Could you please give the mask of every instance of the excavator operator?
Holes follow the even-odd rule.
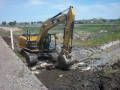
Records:
[[[47,33],[44,39],[43,45],[45,49],[49,49],[50,42],[49,41],[49,33]]]

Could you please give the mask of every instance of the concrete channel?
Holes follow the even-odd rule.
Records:
[[[17,56],[11,49],[4,41],[0,35],[0,90],[49,90],[42,84],[43,83],[39,81],[34,74],[31,73],[31,72],[25,65]]]

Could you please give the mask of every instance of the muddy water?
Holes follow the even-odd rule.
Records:
[[[117,48],[109,52],[105,52],[99,55],[96,55],[100,57],[98,60],[96,57],[96,60],[92,61],[91,62],[89,65],[90,66],[97,67],[95,66],[101,65],[105,65],[106,63],[110,63],[111,62],[112,64],[112,61],[111,61],[115,55],[120,53],[120,47],[118,48]]]

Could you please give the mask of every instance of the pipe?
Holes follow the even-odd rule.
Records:
[[[12,50],[14,50],[14,46],[13,39],[13,33],[11,28],[10,30],[11,36],[11,40]]]

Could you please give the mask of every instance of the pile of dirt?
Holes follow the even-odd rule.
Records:
[[[11,39],[8,37],[4,37],[6,36],[2,37],[5,42],[10,46],[11,46]]]
[[[50,90],[120,90],[120,60],[117,60],[119,61],[111,66],[107,67],[107,70],[106,67],[100,71],[96,71],[92,70],[88,71],[82,71],[78,69],[72,70],[66,70],[64,71],[57,69],[44,71],[43,73],[36,75],[46,87]]]
[[[14,35],[13,37],[14,45],[14,50],[15,54],[16,52],[20,52],[20,48],[18,44],[18,36]],[[11,38],[6,35],[2,36],[3,40],[11,47]]]
[[[87,40],[88,40],[96,37],[97,35],[96,34],[91,32],[87,32],[77,31],[78,32],[74,32],[74,37],[72,37],[76,40],[84,40],[82,41]]]

